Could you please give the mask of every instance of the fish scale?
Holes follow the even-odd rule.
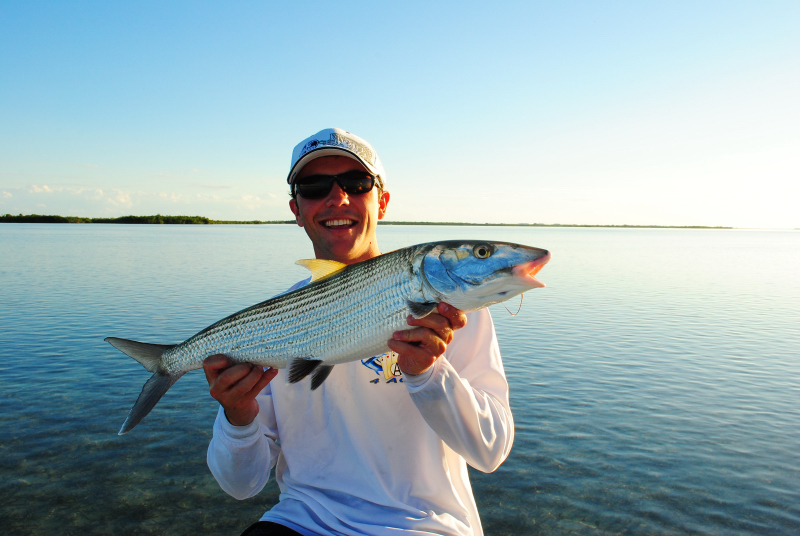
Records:
[[[422,317],[434,311],[437,303],[444,301],[463,311],[472,311],[517,295],[526,290],[543,285],[532,276],[550,259],[546,250],[501,242],[449,241],[411,246],[349,266],[322,260],[302,261],[315,274],[311,284],[252,306],[219,321],[177,345],[156,345],[112,337],[106,340],[153,372],[119,433],[130,431],[155,405],[163,394],[186,372],[201,368],[204,360],[211,355],[224,354],[237,363],[249,363],[281,369],[289,367],[289,381],[297,381],[312,373],[312,389],[323,383],[333,365],[383,354],[389,350],[387,342],[395,331],[408,329],[407,316]]]
[[[178,345],[163,356],[166,370],[171,374],[200,368],[204,359],[213,353],[223,353],[236,362],[247,362],[277,368],[285,368],[291,359],[298,357],[325,358],[326,363],[333,364],[353,360],[353,356],[371,357],[376,350],[388,351],[387,341],[393,332],[406,326],[405,320],[410,312],[406,303],[408,299],[421,296],[421,282],[407,269],[409,257],[402,250],[376,258],[375,269],[359,272],[345,271],[321,282],[322,288],[315,292],[299,292],[297,298],[282,300],[278,297],[224,319],[203,332]],[[376,334],[382,334],[381,343],[375,343]],[[311,310],[324,312],[316,316],[309,314]],[[363,307],[357,308],[358,302],[364,302]],[[273,334],[268,339],[263,336],[268,333]],[[301,344],[295,344],[301,335]]]

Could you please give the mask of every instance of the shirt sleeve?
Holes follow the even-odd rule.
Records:
[[[456,332],[444,355],[437,360],[429,377],[420,385],[418,377],[411,382],[405,382],[413,401],[428,424],[451,449],[463,457],[469,465],[484,472],[491,472],[497,469],[510,452],[514,436],[514,425],[509,403],[508,384],[505,376],[494,326],[489,311],[484,309],[467,314],[468,321],[466,326]]]
[[[252,424],[242,427],[231,425],[224,414],[224,409],[220,406],[213,429],[213,436],[207,452],[207,463],[212,474],[222,489],[231,496],[240,500],[252,497],[259,493],[268,481],[271,470],[276,465],[280,449],[278,438],[277,425],[272,398],[271,388],[268,384],[265,389],[256,399],[259,404],[259,413]],[[278,296],[291,292],[308,284],[310,277],[297,283]]]
[[[262,490],[268,481],[271,470],[276,464],[280,452],[275,415],[272,400],[271,388],[268,384],[264,391],[255,398],[259,404],[259,412],[255,420],[247,426],[238,427],[229,423],[221,406],[216,418],[213,430],[213,436],[208,448],[207,461],[210,471],[222,489],[234,498],[241,500],[254,496]]]

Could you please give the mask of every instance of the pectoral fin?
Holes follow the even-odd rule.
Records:
[[[413,317],[419,319],[417,318],[422,318],[428,315],[436,310],[438,303],[434,302],[419,302],[407,301],[407,305],[410,310]]]

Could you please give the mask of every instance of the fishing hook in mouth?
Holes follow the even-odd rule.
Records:
[[[512,313],[507,307],[503,301],[504,306],[508,312],[511,316],[515,316],[518,315],[521,309],[524,294],[522,292],[520,295],[520,301],[518,310],[516,313]]]

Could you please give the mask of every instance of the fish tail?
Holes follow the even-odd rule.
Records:
[[[122,435],[133,429],[153,408],[170,387],[182,376],[183,372],[171,375],[164,372],[162,365],[162,358],[164,353],[174,345],[151,344],[108,336],[105,340],[127,355],[135,359],[149,371],[154,373],[144,386],[136,402],[130,411],[118,434]]]

